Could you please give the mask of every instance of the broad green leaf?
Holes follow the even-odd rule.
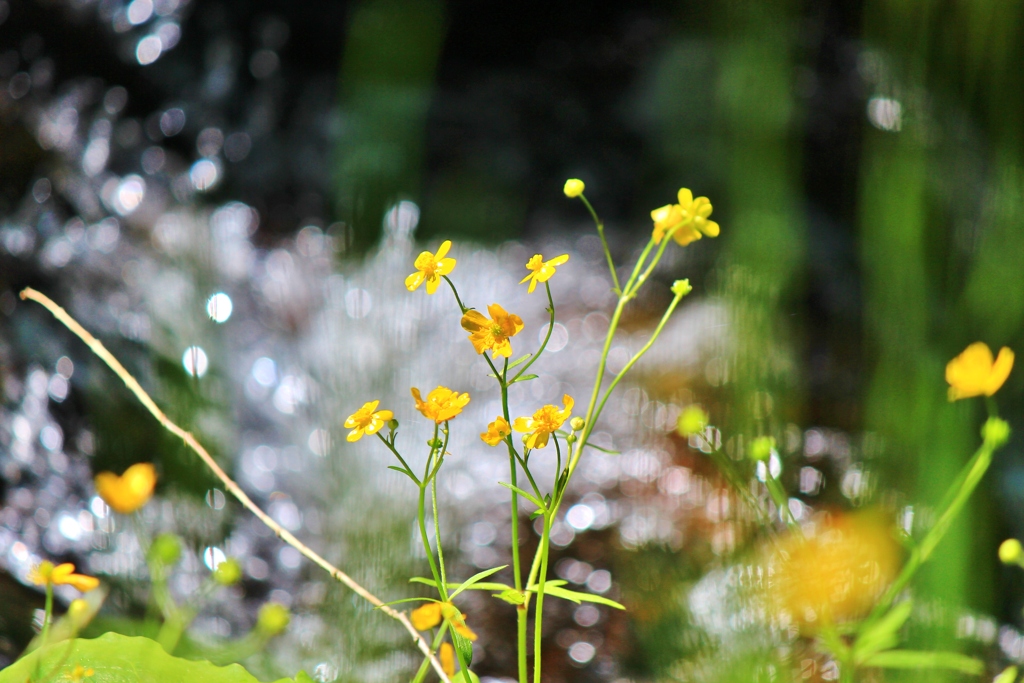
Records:
[[[544,590],[545,595],[550,595],[571,601],[578,604],[581,602],[591,602],[625,610],[624,606],[617,602],[602,596],[587,593],[583,593],[567,589],[561,587],[561,585],[567,582],[561,581],[547,581]],[[528,589],[532,592],[538,592],[538,586]]]
[[[503,565],[501,566],[485,570],[478,573],[468,579],[458,586],[449,596],[449,600],[455,597],[464,590],[468,589],[483,579],[507,567],[509,565]]]
[[[536,505],[539,508],[546,510],[546,506],[537,498],[533,495],[528,493],[517,487],[505,482],[497,482],[501,485],[509,489],[514,491]]]
[[[902,650],[883,651],[867,658],[864,662],[864,666],[884,668],[903,669],[948,669],[974,675],[982,673],[984,666],[980,660],[957,653]]]
[[[166,653],[158,643],[147,638],[122,636],[114,633],[108,633],[96,639],[76,639],[54,643],[35,651],[0,672],[0,683],[24,683],[29,680],[64,681],[72,680],[72,673],[78,665],[95,673],[87,680],[99,683],[178,683],[185,681],[208,683],[259,683],[257,679],[237,663],[220,668],[207,661],[193,661],[174,657]],[[282,679],[276,683],[292,683],[292,679]]]
[[[512,380],[509,384],[526,381],[538,378],[538,374],[534,374],[526,374],[516,378],[516,379]]]
[[[462,670],[467,670],[473,658],[473,651],[471,641],[459,634],[456,630],[453,624],[449,622],[449,633],[456,651]]]
[[[859,663],[869,656],[896,646],[899,642],[898,632],[910,616],[914,603],[909,599],[892,607],[882,618],[866,627],[856,640],[853,649],[855,660]]]
[[[1016,679],[1018,671],[1017,666],[1010,666],[993,679],[993,683],[1013,683]]]

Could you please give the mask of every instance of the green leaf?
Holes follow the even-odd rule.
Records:
[[[544,591],[545,595],[549,595],[568,600],[577,604],[584,602],[591,602],[608,606],[618,609],[625,610],[626,608],[619,603],[605,597],[587,593],[583,593],[563,588],[560,586],[566,581],[546,581]],[[532,592],[538,592],[539,587],[535,586],[528,589]]]
[[[517,487],[505,482],[497,482],[501,485],[517,493],[536,505],[539,509],[546,510],[546,506],[536,497]]]
[[[601,452],[612,455],[620,455],[621,452],[601,447],[589,442],[584,445],[587,447],[592,448]]]
[[[386,468],[390,469],[403,474],[407,476],[415,483],[419,486],[419,481],[409,472],[403,468],[393,465]]]
[[[458,594],[477,583],[483,579],[507,567],[509,565],[503,565],[501,566],[485,570],[478,573],[468,579],[458,586],[449,596],[449,600],[454,599]]]
[[[480,683],[480,679],[474,672],[470,671],[468,672],[468,676],[465,676],[463,671],[459,671],[455,676],[451,678],[452,683],[466,683],[467,677],[469,682],[470,683]]]
[[[526,597],[522,591],[513,588],[509,588],[499,593],[492,596],[514,605],[521,605],[525,603]]]
[[[477,582],[465,589],[467,590],[504,590],[510,587],[506,584],[493,582]],[[413,577],[409,579],[409,583],[419,583],[433,587],[437,587],[435,581],[432,579],[424,577]],[[460,584],[450,582],[446,584],[449,589],[453,590],[459,588]]]
[[[1014,683],[1017,676],[1018,670],[1016,666],[1010,666],[993,679],[993,683]]]
[[[449,626],[449,632],[459,660],[462,671],[466,671],[473,658],[472,642],[458,633],[451,622],[448,622]]]
[[[984,668],[983,664],[980,660],[957,653],[902,650],[883,651],[867,658],[864,662],[864,666],[884,668],[903,669],[921,669],[925,668],[954,670],[973,675],[980,675]]]
[[[534,374],[530,373],[532,374],[527,374],[517,377],[508,384],[511,384],[519,382],[526,381],[538,378],[538,374]]]
[[[508,368],[511,369],[521,364],[533,356],[532,352],[527,354],[510,363]]]
[[[72,680],[72,673],[77,665],[96,672],[89,680],[105,683],[178,683],[182,681],[201,681],[205,683],[259,683],[258,679],[236,663],[221,668],[206,661],[193,661],[174,657],[166,653],[158,643],[147,638],[125,636],[113,633],[107,633],[97,639],[77,639],[59,642],[40,648],[0,672],[0,683],[24,683],[29,680],[64,681]],[[301,683],[310,679],[301,675],[295,679]],[[292,683],[292,679],[282,679],[276,683]]]
[[[300,670],[297,674],[295,678],[296,683],[316,683],[315,679],[309,676],[304,670]]]
[[[868,625],[855,641],[853,649],[855,661],[861,663],[868,657],[876,653],[895,647],[899,643],[898,632],[910,616],[914,603],[909,599],[892,607],[887,614],[877,621]]]
[[[380,609],[380,607],[412,602],[439,602],[438,600],[430,598],[420,597],[413,597],[411,598],[400,599],[384,603],[380,606],[374,608],[376,609]]]

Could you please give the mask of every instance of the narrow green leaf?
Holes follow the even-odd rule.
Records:
[[[511,382],[509,384],[526,381],[538,378],[538,374],[534,374],[526,374],[516,378]]]
[[[509,588],[497,594],[494,594],[493,597],[500,599],[510,604],[517,605],[521,605],[525,603],[526,597],[523,592],[513,588]]]
[[[409,472],[401,467],[392,465],[387,467],[389,469],[403,474],[409,477],[415,484],[419,485],[419,481]]]
[[[418,583],[436,587],[436,582],[432,579],[424,577],[411,577],[409,580],[410,583]]]
[[[467,590],[504,590],[510,587],[506,584],[495,582],[477,582],[465,589]],[[436,582],[432,579],[424,577],[411,577],[408,582],[423,584],[432,587],[436,587]],[[449,582],[446,587],[452,590],[459,588],[460,584],[452,582]]]
[[[485,578],[507,567],[509,565],[503,565],[501,566],[485,570],[478,573],[468,579],[461,584],[450,594],[449,599],[450,600],[457,596],[458,594]]]
[[[533,356],[532,352],[527,354],[517,359],[509,364],[508,368],[511,369],[521,364]]]
[[[546,595],[562,598],[578,604],[582,602],[590,602],[605,605],[618,609],[625,610],[625,607],[619,603],[605,597],[592,594],[579,592],[563,588],[559,584],[564,584],[564,581],[549,581],[546,582],[544,591]],[[538,586],[528,589],[532,592],[538,592]]]
[[[379,609],[380,607],[393,605],[411,602],[439,602],[438,600],[430,598],[419,597],[400,599],[384,603],[380,606],[374,609]]]
[[[472,642],[458,633],[452,624],[448,622],[450,635],[461,665],[463,671],[468,670],[468,665],[472,662],[473,656]]]
[[[505,482],[497,482],[501,485],[517,493],[536,505],[539,509],[546,510],[545,505],[533,495],[517,487]]]
[[[982,673],[984,666],[980,660],[957,653],[902,650],[892,650],[878,653],[864,660],[864,666],[884,668],[903,669],[921,669],[925,668],[954,670],[969,674],[976,675]]]
[[[585,447],[592,448],[601,452],[612,455],[619,455],[622,453],[619,451],[608,449],[601,447],[589,442],[586,442]]]
[[[853,649],[855,660],[859,663],[874,654],[894,647],[899,643],[898,632],[910,616],[914,604],[910,599],[894,606],[879,620],[867,626],[855,641]]]

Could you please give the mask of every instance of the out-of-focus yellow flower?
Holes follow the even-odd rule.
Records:
[[[283,632],[288,626],[290,622],[291,616],[288,608],[281,604],[272,602],[268,602],[261,606],[257,616],[256,630],[263,635],[271,637],[275,636]]]
[[[365,434],[373,435],[384,427],[387,422],[393,418],[393,412],[389,410],[375,411],[380,401],[376,400],[364,404],[361,408],[347,418],[344,423],[345,427],[351,430],[345,439],[350,442],[358,441]]]
[[[654,241],[659,244],[667,232],[674,228],[673,239],[683,247],[705,235],[711,237],[718,237],[721,228],[716,222],[708,220],[712,210],[712,205],[706,197],[694,198],[691,190],[682,187],[678,193],[678,204],[672,204],[661,207],[651,212],[651,217],[654,222],[653,237]]]
[[[569,259],[569,255],[565,254],[558,256],[547,261],[543,261],[543,256],[540,254],[536,254],[526,263],[526,268],[531,271],[528,275],[521,280],[520,284],[530,281],[528,289],[528,293],[532,293],[535,289],[538,282],[543,283],[550,279],[556,273],[556,267],[566,263]]]
[[[999,560],[1005,564],[1015,564],[1024,558],[1024,547],[1019,540],[1011,538],[1002,542],[998,550]]]
[[[517,315],[509,313],[496,303],[488,306],[489,319],[476,310],[468,310],[461,319],[461,326],[470,334],[469,339],[479,355],[489,349],[494,357],[499,356],[510,357],[512,353],[510,338],[520,332],[524,326],[522,319]]]
[[[442,668],[449,677],[455,676],[455,662],[456,660],[453,646],[449,642],[445,642],[440,645],[439,656]]]
[[[511,432],[511,428],[507,421],[499,415],[495,420],[488,424],[487,431],[480,434],[480,438],[487,444],[491,446],[496,446],[504,440]]]
[[[412,388],[411,392],[416,404],[416,409],[427,418],[439,424],[456,417],[470,401],[469,393],[460,394],[442,386],[438,386],[428,394],[426,400],[422,399],[421,394],[418,388]]]
[[[870,610],[879,596],[891,582],[899,568],[899,551],[888,527],[881,518],[872,513],[863,513],[855,515],[837,515],[819,526],[812,536],[805,538],[792,534],[781,539],[768,551],[766,576],[769,577],[766,586],[768,604],[778,616],[786,615],[806,630],[814,631],[821,626],[857,619]]]
[[[82,683],[87,678],[94,676],[94,669],[84,667],[80,664],[77,664],[67,675],[67,679],[73,683]]]
[[[442,622],[441,609],[442,605],[438,602],[428,602],[410,612],[410,620],[415,629],[422,631],[427,630],[436,626]]]
[[[149,463],[138,463],[131,466],[120,476],[110,472],[102,472],[96,475],[94,483],[97,494],[104,500],[109,507],[121,514],[129,514],[143,507],[152,497],[157,479],[155,467]]]
[[[98,587],[100,582],[97,578],[74,573],[76,567],[71,563],[64,563],[56,566],[48,561],[44,561],[29,572],[28,580],[34,584],[42,586],[69,585],[84,593],[92,590]]]
[[[532,417],[519,417],[514,420],[513,426],[516,431],[528,433],[525,443],[527,448],[534,449],[543,448],[547,445],[550,435],[560,428],[571,415],[575,400],[566,393],[563,397],[564,408],[560,410],[555,405],[546,405],[536,411]]]
[[[565,183],[563,190],[565,195],[570,198],[574,198],[577,197],[583,193],[585,189],[585,185],[583,181],[578,179],[568,179]]]
[[[948,391],[949,401],[983,395],[991,396],[998,391],[1009,375],[1014,363],[1014,352],[1006,346],[1000,349],[998,356],[994,360],[990,348],[983,342],[977,342],[970,345],[959,355],[947,364],[945,373],[946,381],[951,385]]]
[[[454,268],[457,260],[445,257],[451,246],[451,241],[445,240],[440,246],[437,252],[433,254],[428,251],[422,251],[413,264],[417,271],[406,278],[405,285],[409,291],[414,291],[426,281],[426,289],[428,294],[433,294],[439,285],[442,276],[449,274]]]
[[[754,439],[751,443],[749,450],[749,457],[756,461],[765,461],[770,458],[776,445],[775,438],[768,436],[762,436]]]

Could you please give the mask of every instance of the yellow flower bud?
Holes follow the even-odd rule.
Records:
[[[218,564],[213,573],[214,580],[219,584],[225,586],[231,586],[238,582],[242,577],[242,570],[239,562],[232,557]]]
[[[1024,556],[1024,547],[1019,540],[1011,538],[1006,540],[999,546],[998,553],[1000,560],[1005,564],[1017,564]]]
[[[1010,431],[1010,427],[1006,421],[995,417],[991,417],[984,423],[982,431],[982,436],[987,445],[993,448],[997,448],[1003,445],[1009,439]]]
[[[685,296],[691,292],[693,288],[690,284],[688,279],[683,279],[681,280],[677,280],[672,284],[671,290],[674,295],[681,298]]]
[[[285,630],[290,622],[290,611],[284,606],[277,603],[266,603],[260,608],[257,619],[256,628],[259,632],[267,636],[274,636],[279,634]]]
[[[709,418],[706,412],[698,405],[691,405],[683,410],[678,419],[677,430],[683,436],[688,436],[702,432],[708,423]]]
[[[762,436],[753,440],[750,445],[749,456],[756,461],[764,461],[769,459],[776,445],[775,439],[767,436]]]
[[[579,196],[584,192],[585,184],[580,179],[570,179],[565,182],[563,190],[565,195],[569,198],[574,198]]]
[[[585,422],[583,418],[575,417],[570,420],[570,425],[573,431],[580,431],[585,427]]]
[[[171,566],[177,563],[181,556],[181,543],[179,538],[175,534],[165,533],[156,538],[150,548],[149,555],[151,561],[157,561],[167,566]]]

